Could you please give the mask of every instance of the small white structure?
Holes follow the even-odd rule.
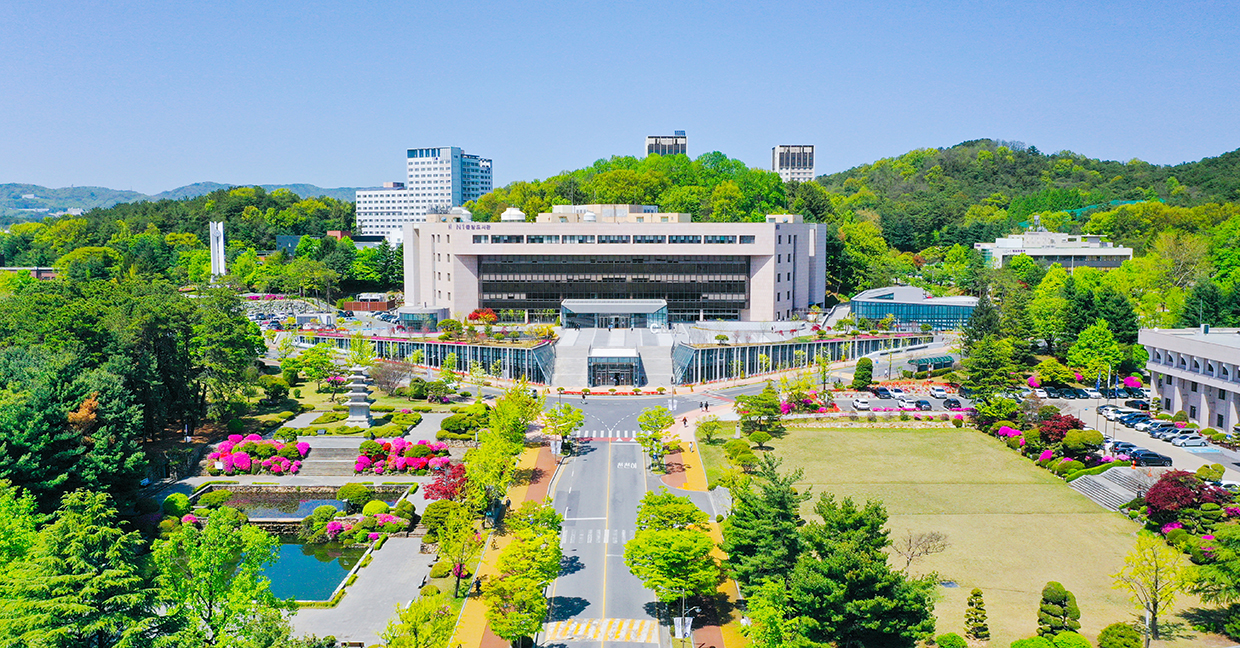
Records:
[[[369,428],[371,424],[370,404],[369,397],[370,393],[364,368],[355,366],[349,379],[348,410],[348,417],[345,424]]]
[[[211,267],[211,273],[213,278],[224,276],[226,272],[225,247],[224,222],[209,222],[209,244]]]

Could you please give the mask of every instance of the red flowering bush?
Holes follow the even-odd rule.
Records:
[[[1070,430],[1082,430],[1085,426],[1084,422],[1077,418],[1069,415],[1056,414],[1039,424],[1040,439],[1047,444],[1059,444]]]
[[[468,321],[484,324],[491,324],[497,321],[498,318],[492,308],[481,308],[473,310],[467,317]]]
[[[1174,521],[1181,510],[1197,508],[1206,503],[1221,504],[1230,502],[1231,494],[1222,489],[1208,485],[1191,473],[1177,470],[1164,473],[1145,495],[1149,518],[1156,523],[1162,524]]]

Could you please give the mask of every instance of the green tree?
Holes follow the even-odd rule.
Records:
[[[864,357],[857,361],[854,372],[854,377],[851,384],[851,389],[859,391],[867,389],[873,382],[873,362],[870,358]]]
[[[1099,318],[1097,303],[1091,288],[1076,281],[1074,276],[1069,276],[1064,288],[1066,303],[1064,318],[1064,342],[1069,345],[1073,344],[1077,339],[1082,331]]]
[[[227,288],[208,289],[198,303],[200,307],[198,322],[194,325],[192,345],[199,370],[199,380],[205,388],[215,415],[222,415],[225,407],[249,381],[248,374],[265,345],[257,326],[246,318],[244,308],[236,294]]]
[[[697,433],[708,442],[713,442],[714,438],[721,430],[722,426],[717,416],[713,415],[707,415],[697,420]]]
[[[301,371],[305,373],[308,379],[316,382],[316,390],[320,389],[324,380],[338,373],[334,348],[329,344],[324,342],[315,345],[303,351],[297,358]]]
[[[1072,384],[1074,377],[1072,371],[1053,358],[1048,358],[1038,364],[1035,370],[1041,383],[1047,385],[1063,385]]]
[[[447,558],[452,564],[452,573],[455,578],[454,597],[459,599],[461,582],[467,568],[481,553],[486,544],[474,524],[472,511],[467,507],[458,507],[451,512],[439,528],[438,535],[440,547],[440,555]]]
[[[141,541],[136,532],[126,533],[119,529],[119,521],[107,494],[77,491],[65,495],[54,521],[41,531],[24,557],[9,565],[2,575],[4,597],[0,604],[0,635],[6,645],[98,648],[145,645],[164,631],[163,623],[156,615],[158,592],[148,584],[137,564]]]
[[[805,619],[792,617],[795,611],[789,604],[787,588],[783,581],[776,579],[766,579],[754,588],[747,599],[747,610],[751,623],[741,628],[742,634],[749,639],[753,648],[790,648],[803,646],[809,648],[810,644],[803,637],[804,630],[813,622]]]
[[[1048,353],[1053,353],[1065,334],[1067,301],[1064,291],[1068,275],[1061,265],[1055,264],[1047,272],[1035,290],[1033,297],[1029,304],[1029,312],[1036,334],[1046,343]]]
[[[1098,316],[1107,322],[1118,343],[1130,345],[1136,343],[1140,325],[1135,309],[1131,301],[1111,286],[1104,286],[1097,292],[1097,310]]]
[[[678,496],[669,492],[665,486],[658,491],[648,491],[643,497],[637,509],[636,530],[695,530],[704,531],[708,528],[709,516],[695,505],[688,497]]]
[[[1010,343],[991,335],[980,339],[968,357],[962,362],[966,378],[963,384],[970,392],[971,397],[976,401],[988,400],[998,393],[1016,385],[1015,369],[1011,360],[1012,355]]]
[[[1075,367],[1087,376],[1106,375],[1109,370],[1116,370],[1125,357],[1114,338],[1105,320],[1097,319],[1094,324],[1083,330],[1067,355],[1069,365]]]
[[[783,431],[783,426],[781,422],[782,412],[780,406],[779,394],[769,380],[762,391],[755,395],[741,395],[736,398],[737,409],[740,413],[740,427],[743,433],[750,434],[759,430],[774,435]]]
[[[1115,623],[1104,628],[1098,637],[1098,648],[1143,648],[1141,634],[1130,625],[1123,623]]]
[[[983,593],[979,588],[973,588],[967,601],[965,616],[966,636],[977,641],[987,641],[991,638],[988,625]]]
[[[638,436],[638,440],[644,449],[654,457],[662,447],[667,430],[676,422],[673,416],[664,406],[654,406],[643,410],[636,421],[643,432]]]
[[[272,617],[283,618],[285,612],[295,608],[294,601],[277,599],[271,592],[269,579],[262,575],[263,567],[274,562],[278,557],[279,541],[265,531],[246,523],[237,511],[227,506],[211,511],[201,530],[196,525],[186,525],[167,539],[154,543],[153,554],[162,595],[167,607],[167,615],[182,621],[184,625],[174,637],[182,643],[206,646],[246,645],[247,640],[264,632]]]
[[[964,327],[962,340],[965,351],[970,351],[976,343],[988,335],[999,335],[1000,329],[1000,312],[995,306],[988,294],[982,294],[978,299],[977,305],[971,313]]]
[[[25,558],[38,539],[37,524],[39,519],[36,513],[36,504],[29,492],[15,487],[7,481],[0,480],[0,573],[17,560]]]
[[[430,596],[421,596],[411,601],[408,606],[398,607],[396,619],[390,620],[382,636],[387,648],[441,648],[447,644],[453,632],[455,624],[455,616],[445,594],[437,594]]]
[[[1132,601],[1145,615],[1148,620],[1152,640],[1159,640],[1159,614],[1173,606],[1177,597],[1191,589],[1194,582],[1195,570],[1188,562],[1181,551],[1171,547],[1162,539],[1147,533],[1140,533],[1137,538],[1135,547],[1125,558],[1124,567],[1114,575],[1114,587],[1128,593]]]
[[[558,532],[535,527],[515,529],[513,541],[502,550],[498,562],[498,576],[489,580],[483,591],[483,596],[488,606],[486,614],[492,630],[499,637],[515,643],[540,631],[549,606],[542,590],[559,574],[562,554]]]
[[[1080,629],[1080,611],[1074,595],[1057,582],[1052,581],[1047,583],[1042,592],[1042,597],[1038,613],[1038,635],[1052,638],[1061,632],[1068,631],[1075,631]]]
[[[440,369],[441,381],[449,386],[455,382],[455,372],[457,369],[457,356],[454,352],[446,355],[442,360]]]
[[[351,336],[347,358],[347,361],[350,367],[363,367],[367,368],[371,367],[375,364],[377,357],[374,342],[358,331]]]
[[[800,504],[810,498],[809,493],[799,493],[794,486],[804,475],[800,469],[783,476],[778,471],[781,461],[772,454],[766,454],[761,458],[752,484],[734,489],[733,512],[724,523],[722,548],[727,555],[727,568],[743,587],[755,585],[765,578],[779,577],[787,573],[787,565],[794,564],[803,544],[798,530],[802,522],[799,510]]]
[[[677,600],[683,596],[705,595],[714,592],[721,580],[719,565],[711,554],[714,545],[707,534],[701,531],[686,529],[647,529],[637,531],[633,538],[626,543],[624,554],[625,563],[631,572],[641,580],[647,588],[653,590],[660,601],[667,603]]]

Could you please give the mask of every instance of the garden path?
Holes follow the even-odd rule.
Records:
[[[422,540],[418,538],[388,538],[381,550],[372,553],[372,564],[358,570],[356,580],[335,608],[307,608],[299,610],[292,620],[295,634],[314,634],[320,637],[332,635],[339,641],[362,642],[367,645],[377,644],[389,620],[394,617],[398,605],[405,605],[416,596],[424,578],[428,576],[435,559],[435,555],[419,553]]]

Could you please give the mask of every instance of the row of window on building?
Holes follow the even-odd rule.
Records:
[[[473,244],[518,244],[522,243],[537,244],[670,244],[754,244],[756,236],[714,235],[562,235],[473,235]]]

